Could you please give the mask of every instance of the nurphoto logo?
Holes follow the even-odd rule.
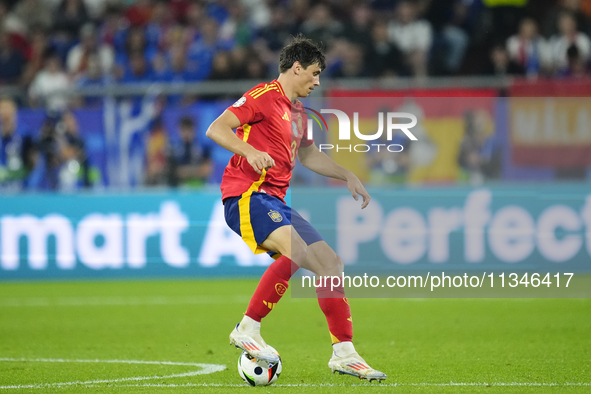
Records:
[[[417,117],[411,113],[401,112],[378,112],[378,130],[372,134],[364,134],[359,131],[359,113],[354,111],[353,118],[353,132],[358,139],[365,141],[377,141],[381,139],[384,132],[384,123],[386,123],[386,137],[387,141],[392,141],[394,136],[397,131],[403,132],[410,140],[414,141],[418,140],[414,134],[409,130],[418,124]],[[332,114],[337,117],[338,125],[338,137],[339,141],[351,141],[351,121],[349,116],[343,111],[335,109],[321,109],[319,112],[307,107],[305,108],[311,112],[305,113],[309,116],[308,123],[307,139],[313,139],[313,119],[319,125],[321,130],[324,129],[328,132],[328,126],[323,114]],[[378,153],[382,147],[391,153],[401,152],[404,148],[401,144],[396,144],[372,143],[374,144],[339,145],[327,144],[319,144],[319,151],[336,149],[336,151],[345,150],[359,152],[368,152],[373,147],[377,148]],[[409,122],[399,123],[401,119],[406,119],[411,121]]]

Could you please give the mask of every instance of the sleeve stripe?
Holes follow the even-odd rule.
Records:
[[[257,88],[252,90],[249,94],[251,96],[255,95],[258,92],[265,89],[269,85],[265,84],[263,87]]]
[[[275,84],[268,85],[270,86],[264,87],[261,91],[260,89],[255,92],[251,92],[250,95],[255,99],[259,97],[265,93],[269,91],[274,90],[279,91],[279,90]]]

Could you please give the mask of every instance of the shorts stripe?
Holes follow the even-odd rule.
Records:
[[[252,193],[258,191],[260,186],[264,181],[266,172],[264,169],[258,181],[254,182],[248,190],[244,193],[243,193],[239,202],[240,224],[240,229],[242,238],[244,241],[255,254],[258,254],[267,252],[266,250],[259,247],[256,241],[250,215],[250,201]]]

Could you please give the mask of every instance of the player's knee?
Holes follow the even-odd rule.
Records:
[[[292,261],[301,266],[305,260],[307,255],[307,246],[304,241],[300,239],[301,240],[292,240],[291,251],[291,257]]]
[[[341,258],[337,255],[336,254],[333,264],[334,269],[337,273],[337,275],[341,275],[344,271],[344,264]]]
[[[325,273],[322,275],[339,276],[344,272],[344,264],[342,260],[338,255],[334,255],[334,258],[330,259],[326,263],[324,267],[324,269]]]

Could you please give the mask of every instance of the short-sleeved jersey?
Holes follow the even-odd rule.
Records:
[[[231,159],[225,170],[221,184],[222,200],[231,197],[240,196],[248,192],[263,192],[281,199],[285,198],[300,145],[304,147],[312,145],[313,141],[306,138],[306,130],[307,120],[304,108],[301,102],[297,101],[293,104],[285,95],[279,82],[275,80],[270,83],[258,84],[227,109],[236,115],[242,124],[237,130],[236,136],[260,151],[266,152],[275,160],[275,166],[259,175],[252,167],[245,158],[235,154]]]

